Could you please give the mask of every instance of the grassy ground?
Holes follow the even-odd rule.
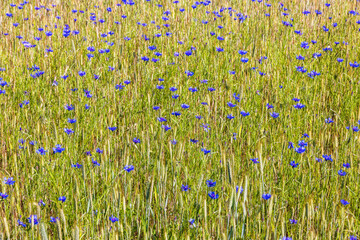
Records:
[[[136,1],[134,5],[111,1],[57,1],[46,3],[34,0],[26,4],[5,1],[0,10],[0,84],[0,176],[2,180],[0,191],[0,239],[299,239],[356,239],[360,231],[359,123],[360,115],[359,69],[354,61],[359,61],[359,17],[356,9],[360,4],[355,1],[283,1],[283,6],[276,1],[215,1],[198,3],[187,1]],[[216,182],[214,187],[207,187],[209,178]],[[280,114],[277,118],[272,117],[273,112]]]

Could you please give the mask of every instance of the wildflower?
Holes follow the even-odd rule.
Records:
[[[73,134],[74,132],[72,129],[64,128],[65,133],[67,133],[69,135]]]
[[[48,150],[46,150],[42,147],[40,148],[37,150],[36,149],[36,153],[40,154],[41,155],[45,155],[47,151]]]
[[[350,168],[350,163],[344,163],[343,166],[345,168]]]
[[[278,118],[279,117],[279,113],[273,112],[269,114],[271,115],[270,116],[274,118]]]
[[[332,163],[333,159],[332,160],[331,155],[322,155],[322,157],[323,157],[325,161],[331,161]]]
[[[305,107],[305,105],[300,103],[298,103],[295,105],[292,106],[297,109],[301,109]]]
[[[39,224],[40,219],[38,219],[37,215],[30,215],[30,217],[28,219],[29,224],[31,224],[35,225]],[[22,224],[21,226],[23,226]]]
[[[71,164],[71,167],[80,169],[81,167],[82,169],[82,165],[78,163],[74,164]]]
[[[228,102],[227,105],[232,108],[236,106],[237,105],[230,102]]]
[[[290,163],[290,167],[291,165],[293,169],[294,168],[298,167],[299,163],[295,163],[295,161],[291,161]]]
[[[206,155],[212,151],[210,150],[208,150],[204,148],[201,148],[201,150],[204,154],[205,155]]]
[[[38,203],[39,206],[45,206],[46,205],[43,201],[43,200],[40,199]]]
[[[345,206],[349,204],[349,202],[343,199],[339,201],[342,203],[340,204],[343,204]]]
[[[260,163],[258,160],[258,158],[252,158],[254,159],[249,159],[255,164]]]
[[[211,199],[218,199],[219,195],[214,192],[209,192],[208,195]]]
[[[20,219],[17,220],[18,225],[24,227],[25,229],[27,225],[23,222],[21,221],[20,220]]]
[[[347,173],[344,171],[340,169],[338,172],[338,175],[341,176],[345,176]]]
[[[64,196],[62,196],[58,198],[59,201],[64,202],[66,201],[66,197]]]
[[[53,153],[55,154],[56,153],[62,153],[65,149],[66,148],[62,148],[61,145],[57,144],[53,149]]]
[[[330,124],[328,123],[333,123],[334,122],[331,118],[327,118],[326,120],[325,118],[325,123]]]
[[[186,192],[187,191],[191,189],[191,187],[190,189],[188,185],[182,185],[181,190]]]
[[[216,185],[216,181],[214,181],[211,179],[210,179],[206,181],[207,186],[210,187],[215,187]]]
[[[111,131],[114,131],[118,128],[116,127],[109,127],[107,128]]]
[[[250,112],[241,111],[240,114],[244,117],[251,115],[248,113]]]
[[[112,215],[113,216],[109,217],[109,220],[113,223],[118,221],[120,220]]]
[[[288,220],[290,221],[290,224],[297,224],[297,220],[293,219]]]
[[[161,128],[162,128],[166,131],[170,130],[172,128],[170,126],[166,125],[162,125]]]
[[[126,165],[124,168],[125,171],[130,172],[133,170],[134,170],[134,166],[132,165]]]
[[[271,194],[268,193],[267,195],[266,193],[262,195],[262,198],[265,200],[267,200],[271,198]]]
[[[300,154],[304,153],[306,150],[306,148],[304,147],[298,147],[300,148],[295,148],[295,151]]]
[[[59,218],[57,217],[55,217],[55,218],[51,216],[50,218],[50,222],[55,223],[56,223]]]
[[[3,200],[7,198],[8,196],[9,195],[5,193],[1,193],[0,191],[0,199]]]

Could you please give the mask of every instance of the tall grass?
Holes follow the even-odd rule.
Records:
[[[359,68],[348,65],[359,60],[359,17],[356,13],[359,3],[355,1],[331,1],[328,8],[325,1],[284,1],[282,6],[277,2],[216,0],[192,7],[196,2],[182,1],[176,4],[171,1],[136,1],[134,5],[111,1],[30,1],[19,10],[20,2],[1,2],[0,19],[0,68],[5,68],[0,75],[8,85],[0,87],[5,93],[0,95],[0,179],[13,177],[13,186],[2,182],[0,192],[5,194],[0,201],[0,239],[19,239],[281,239],[285,237],[296,239],[354,239],[360,232],[359,167],[359,134],[356,130],[360,116]],[[300,154],[288,147],[291,141],[296,149],[300,140],[307,142],[306,151]],[[295,109],[293,98],[299,98],[305,108]],[[65,149],[62,153],[52,153],[58,143]],[[217,185],[210,189],[205,182],[211,178]],[[322,74],[311,79],[308,75],[312,70]],[[63,36],[66,23],[71,32],[68,37]],[[41,147],[48,151],[44,156],[35,152]],[[220,196],[212,200],[208,194],[211,190]],[[37,215],[39,222],[27,220],[32,215]],[[295,69],[302,65],[308,72],[302,73]],[[132,164],[135,170],[128,172],[123,169]],[[44,75],[31,77],[37,71],[44,71]],[[301,42],[308,42],[308,50],[301,47]],[[332,161],[326,161],[322,155],[331,155]],[[64,108],[71,103],[75,109],[70,111]],[[278,118],[270,117],[271,112],[280,113]],[[65,128],[73,129],[74,134],[66,134]],[[188,185],[190,190],[182,192],[182,185]],[[99,49],[110,49],[109,53],[99,53]],[[338,174],[340,168],[346,172],[345,177]],[[159,122],[158,117],[165,117],[168,122]],[[68,118],[76,119],[76,123],[68,124]],[[161,125],[167,125],[172,128],[166,132]],[[267,201],[262,196],[268,193],[272,196]],[[295,58],[300,55],[305,56],[304,62]],[[291,160],[299,164],[296,168],[290,165]],[[313,53],[321,53],[321,57],[313,58]],[[100,36],[113,30],[114,35]],[[243,56],[239,54],[240,49],[248,52]],[[36,47],[25,47],[27,41]],[[344,168],[343,163],[349,163],[351,168]],[[92,12],[97,20],[89,20]],[[288,22],[294,26],[284,26],[283,21]],[[85,71],[86,75],[81,77],[78,71]],[[194,72],[193,76],[187,76],[186,71]],[[171,115],[176,111],[181,112],[180,116]],[[249,116],[243,116],[241,111],[249,112]],[[349,201],[348,205],[341,204],[341,200]],[[30,70],[35,64],[40,70]],[[183,109],[181,104],[188,104],[189,108]],[[67,197],[64,202],[58,200],[62,196]],[[229,108],[228,101],[237,105]],[[95,48],[93,53],[87,49],[91,46]],[[192,49],[190,57],[184,53]],[[83,93],[88,89],[92,97]],[[240,58],[249,58],[244,64]],[[151,60],[142,61],[145,55]],[[118,127],[114,132],[108,127]],[[53,36],[45,36],[50,30]],[[204,149],[212,151],[204,155]],[[89,60],[88,53],[95,55]],[[148,46],[157,46],[151,51]],[[157,51],[163,56],[154,56]],[[330,117],[333,123],[325,122]],[[189,88],[199,90],[192,93]],[[93,164],[95,159],[101,166]]]

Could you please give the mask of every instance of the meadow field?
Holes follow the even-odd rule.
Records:
[[[167,0],[121,0],[15,1],[0,0],[0,239],[260,239],[289,240],[322,239],[357,240],[360,233],[360,93],[359,89],[360,77],[360,2],[355,0],[292,0],[274,1],[252,0],[207,0],[203,1]]]

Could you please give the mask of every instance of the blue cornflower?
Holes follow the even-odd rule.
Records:
[[[70,119],[69,117],[68,122],[69,123],[71,124],[76,123],[77,120],[75,119]]]
[[[331,155],[322,155],[322,157],[323,157],[325,161],[331,161],[332,163],[333,159],[332,160]]]
[[[306,140],[300,140],[298,143],[299,146],[302,147],[306,147],[308,144],[304,141]]]
[[[187,192],[185,191],[191,190],[191,187],[190,189],[188,185],[182,185],[181,190]]]
[[[275,108],[274,107],[274,106],[268,103],[266,105],[267,109]]]
[[[15,184],[15,180],[14,182],[13,177],[7,178],[5,176],[4,181],[4,183],[7,185],[14,185]]]
[[[52,217],[51,215],[50,220],[50,222],[55,223],[56,223],[59,218],[57,217]]]
[[[239,187],[240,186],[236,186],[236,193],[238,193]],[[244,189],[241,187],[240,188],[240,195],[242,193]]]
[[[248,116],[251,114],[249,112],[241,111],[240,114],[244,117]]]
[[[306,150],[306,148],[304,147],[298,147],[300,148],[295,148],[295,151],[300,154],[304,153]]]
[[[339,201],[342,203],[340,204],[343,204],[345,206],[349,204],[349,202],[343,199]]]
[[[35,225],[39,224],[40,219],[38,219],[37,215],[30,215],[30,217],[28,219],[29,224],[34,224]]]
[[[144,56],[140,59],[146,62],[149,61],[149,58],[145,56]]]
[[[350,163],[344,163],[343,166],[345,168],[350,168]]]
[[[211,179],[210,179],[206,181],[207,186],[210,187],[215,187],[216,185],[216,181],[214,181]]]
[[[37,148],[36,153],[37,153],[41,155],[45,155],[47,151],[48,150],[46,150],[42,147],[38,149]]]
[[[240,61],[244,63],[247,63],[249,59],[247,58],[241,58]]]
[[[290,167],[291,166],[294,168],[298,167],[299,163],[295,163],[295,161],[291,161],[290,163]]]
[[[175,116],[180,116],[182,114],[180,112],[177,111],[170,113]]]
[[[298,103],[295,105],[292,106],[297,109],[301,109],[305,107],[305,105],[300,103]]]
[[[160,122],[167,122],[167,119],[163,117],[159,117],[156,119]]]
[[[340,169],[338,172],[338,175],[343,176],[345,176],[347,173],[344,171]]]
[[[233,102],[228,102],[227,105],[232,108],[236,106],[236,104],[231,103]]]
[[[279,113],[273,112],[269,114],[271,115],[270,116],[274,118],[278,118],[279,117]]]
[[[86,72],[84,71],[79,71],[78,73],[80,77],[82,77],[86,75]]]
[[[254,159],[249,159],[255,164],[260,163],[258,160],[258,158],[252,158]]]
[[[190,71],[186,70],[185,73],[188,77],[190,77],[194,75],[194,73]]]
[[[96,166],[100,166],[100,163],[98,162],[94,159],[92,159],[92,163]]]
[[[309,138],[309,135],[306,133],[305,132],[302,136],[302,138],[306,138],[305,137]]]
[[[212,151],[210,150],[208,150],[204,148],[201,148],[201,150],[204,154],[205,155],[206,155]]]
[[[328,123],[333,123],[334,122],[331,118],[327,118],[326,120],[325,118],[325,123],[330,124]]]
[[[140,143],[140,139],[136,138],[133,138],[133,141],[135,144]]]
[[[116,127],[109,127],[107,128],[111,131],[114,131],[118,128]]]
[[[292,142],[288,142],[288,147],[289,149],[293,149],[294,147],[294,143]]]
[[[64,202],[66,201],[66,197],[64,196],[62,196],[58,198],[59,201]]]
[[[8,196],[9,195],[5,193],[1,193],[0,191],[0,199],[3,200],[7,198]]]
[[[44,201],[40,199],[38,203],[39,206],[41,207],[46,206],[45,202]]]
[[[74,106],[71,104],[72,105],[67,104],[65,107],[65,109],[69,111],[74,110]]]
[[[126,165],[124,168],[125,171],[130,172],[133,170],[134,170],[134,166],[132,165]]]
[[[300,48],[308,49],[309,47],[308,43],[306,42],[302,42],[300,46],[302,47]]]
[[[265,200],[267,200],[271,198],[271,194],[268,193],[267,195],[266,193],[262,195],[262,198]]]
[[[53,153],[55,154],[56,153],[62,153],[65,149],[66,148],[62,148],[61,145],[57,144],[53,149]]]
[[[297,220],[293,219],[288,220],[290,221],[290,224],[297,224]]]
[[[64,128],[65,133],[67,133],[69,135],[74,133],[74,131],[72,129]]]
[[[120,220],[112,215],[113,216],[109,217],[109,220],[113,223],[118,221]]]
[[[208,195],[211,199],[218,199],[219,195],[214,192],[209,192]]]
[[[356,62],[352,63],[350,61],[349,65],[354,68],[358,68],[360,65],[360,64],[355,61]]]
[[[226,116],[228,117],[226,118],[231,119],[229,120],[236,118],[232,115],[230,114]]]
[[[71,164],[71,167],[80,169],[81,167],[82,169],[82,165],[78,163],[74,164]]]
[[[20,220],[20,219],[17,220],[18,225],[24,227],[25,229],[27,225],[23,222],[21,221]]]
[[[298,60],[305,60],[305,57],[300,55],[295,58]]]

